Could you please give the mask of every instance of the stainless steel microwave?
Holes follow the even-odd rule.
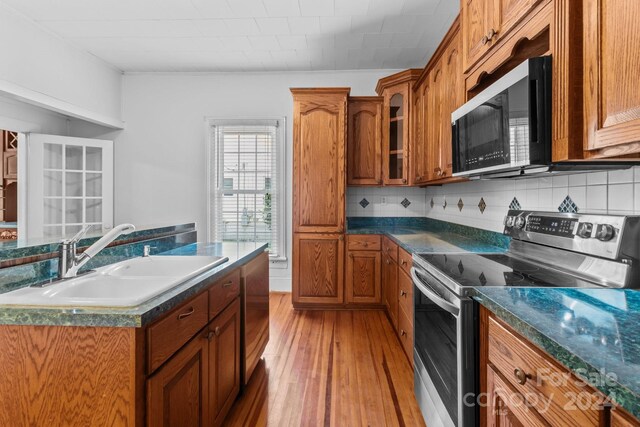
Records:
[[[499,174],[501,176],[523,175],[529,171],[539,171],[549,167],[551,160],[551,56],[545,56],[526,60],[452,113],[452,140],[453,176],[478,176]]]

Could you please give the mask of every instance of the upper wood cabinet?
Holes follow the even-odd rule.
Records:
[[[344,300],[344,236],[340,234],[315,234],[306,233],[302,234],[294,234],[293,245],[293,300],[294,306],[308,304],[320,304],[341,305]]]
[[[384,185],[409,185],[409,172],[410,142],[412,137],[411,126],[411,111],[413,91],[413,84],[423,70],[415,69],[410,69],[384,78],[379,81],[375,91],[384,98],[382,154],[383,161],[382,168]]]
[[[293,220],[294,232],[343,232],[345,224],[346,158],[346,129],[348,88],[324,88],[322,89],[291,89],[294,98],[293,141]]]
[[[531,10],[540,0],[461,0],[461,12],[463,24],[463,49],[464,71],[468,70],[475,64]]]
[[[585,145],[587,150],[600,150],[597,156],[616,156],[640,152],[640,57],[637,52],[640,44],[640,2],[636,0],[618,0],[614,1],[594,0],[584,0],[584,101]]]
[[[350,97],[348,103],[347,173],[347,185],[382,185],[382,135],[383,109],[384,97]]]
[[[462,68],[460,27],[459,20],[456,20],[415,85],[414,94],[414,137],[411,142],[410,159],[412,174],[412,184],[418,185],[436,182],[440,183],[449,182],[460,178],[452,178],[451,119],[451,113],[464,103],[464,84]]]

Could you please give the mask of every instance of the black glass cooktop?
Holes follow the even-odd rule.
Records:
[[[423,254],[418,256],[463,287],[494,286],[552,287],[579,287],[592,288],[598,285],[593,283],[553,269],[530,262],[524,261],[506,254]]]

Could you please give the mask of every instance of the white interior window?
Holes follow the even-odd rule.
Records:
[[[214,241],[254,242],[267,242],[270,256],[273,261],[286,259],[284,209],[284,176],[282,156],[284,149],[284,119],[256,120],[223,120],[209,119],[208,123],[210,132],[209,145],[209,236]]]
[[[18,209],[26,211],[26,237],[55,237],[74,234],[84,226],[91,225],[97,230],[113,227],[113,141],[35,134],[28,134],[26,156],[27,178],[26,205]]]

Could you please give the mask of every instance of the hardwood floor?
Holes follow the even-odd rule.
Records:
[[[408,361],[383,311],[293,311],[290,293],[271,293],[270,298],[270,341],[265,351],[264,360],[259,363],[245,391],[232,408],[225,425],[236,426],[425,426],[413,394],[413,375]]]

